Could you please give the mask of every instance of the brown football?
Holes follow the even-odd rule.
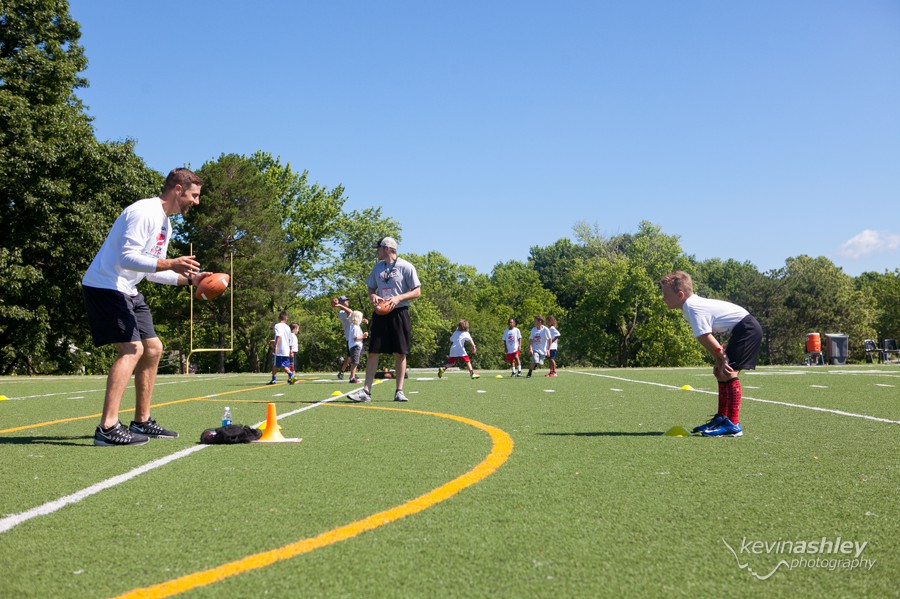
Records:
[[[392,308],[390,303],[385,301],[380,301],[375,304],[375,313],[379,315],[383,316],[391,312]]]
[[[195,295],[195,299],[210,300],[217,298],[223,294],[228,287],[230,280],[229,275],[224,273],[214,273],[205,277],[198,283]]]

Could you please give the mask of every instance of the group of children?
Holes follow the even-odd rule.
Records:
[[[557,319],[553,316],[548,316],[545,327],[543,315],[534,317],[534,325],[529,336],[529,351],[531,355],[531,361],[526,378],[530,378],[535,368],[544,364],[545,359],[549,360],[550,371],[544,376],[557,377],[556,364],[560,334],[557,328]],[[469,327],[468,321],[464,319],[459,321],[457,329],[450,338],[451,348],[447,362],[438,369],[438,377],[442,377],[446,369],[459,363],[464,363],[472,379],[479,378],[479,374],[475,372],[465,348],[467,341],[471,346],[473,355],[477,352],[475,343],[468,331]],[[506,349],[506,361],[511,367],[511,377],[522,377],[521,348],[522,338],[521,331],[517,328],[515,319],[509,318],[508,328],[504,330],[502,338]]]
[[[680,309],[691,326],[694,337],[714,358],[713,373],[718,382],[718,409],[709,421],[694,428],[692,432],[705,436],[740,436],[744,433],[739,420],[742,390],[738,376],[741,370],[755,368],[762,342],[762,331],[758,322],[746,309],[725,301],[703,298],[694,294],[690,275],[682,271],[675,271],[665,276],[659,281],[664,303],[671,309]],[[530,378],[537,367],[549,360],[548,378],[557,376],[556,363],[560,334],[556,317],[548,316],[545,324],[544,317],[537,315],[529,336],[529,351],[531,359],[526,378]],[[348,353],[338,374],[338,379],[343,379],[345,370],[350,369],[350,382],[359,383],[356,373],[362,351],[363,340],[367,338],[360,326],[366,322],[361,312],[350,309],[347,296],[332,299],[332,306],[338,308],[348,347]],[[279,323],[275,325],[275,339],[271,342],[276,352],[270,385],[275,383],[277,369],[284,368],[290,384],[294,382],[293,356],[297,350],[297,322],[287,326],[287,313],[281,313]],[[451,348],[446,363],[438,369],[438,377],[442,377],[447,368],[464,364],[473,380],[478,378],[466,349],[468,343],[474,356],[478,350],[469,330],[469,322],[462,318],[450,339]],[[511,366],[511,377],[522,377],[521,349],[522,335],[511,317],[502,337],[506,351],[506,362]],[[718,340],[715,335],[730,335],[727,347]]]

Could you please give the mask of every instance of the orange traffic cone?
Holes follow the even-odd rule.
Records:
[[[280,431],[280,427],[277,422],[276,405],[273,403],[268,403],[267,412],[267,421],[265,427],[265,431],[258,441],[261,442],[282,442],[286,441]]]

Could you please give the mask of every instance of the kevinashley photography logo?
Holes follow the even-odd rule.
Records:
[[[759,580],[766,580],[775,574],[781,567],[787,570],[802,569],[821,569],[831,571],[839,569],[850,570],[858,569],[871,570],[877,560],[863,557],[863,553],[869,542],[852,541],[843,539],[839,536],[832,539],[824,536],[820,539],[808,540],[782,540],[772,541],[754,540],[743,537],[736,550],[723,537],[723,543],[734,556],[738,566]],[[751,567],[751,561],[760,566]]]

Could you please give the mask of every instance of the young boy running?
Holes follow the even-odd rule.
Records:
[[[557,319],[551,315],[547,319],[547,327],[550,333],[551,341],[548,355],[550,366],[550,372],[544,376],[551,377],[556,377],[557,375],[556,369],[557,365],[556,360],[558,353],[558,340],[561,336],[557,327]]]
[[[449,357],[446,364],[438,369],[438,377],[442,378],[445,370],[454,365],[459,361],[465,364],[472,379],[480,378],[479,374],[474,372],[470,359],[466,352],[465,346],[466,342],[471,343],[473,356],[477,351],[475,343],[469,332],[469,324],[467,320],[463,319],[459,321],[456,331],[452,335],[450,339],[451,347]]]
[[[663,300],[669,309],[681,309],[691,326],[694,336],[703,347],[713,355],[715,361],[713,373],[718,382],[718,408],[714,417],[708,422],[694,428],[692,432],[706,436],[742,436],[743,432],[739,419],[742,389],[738,376],[742,369],[755,369],[762,341],[762,331],[759,323],[747,310],[735,304],[720,300],[703,298],[694,294],[690,275],[682,271],[676,271],[660,278]],[[717,341],[713,334],[730,334],[727,349]]]
[[[526,378],[531,378],[533,370],[539,365],[543,365],[544,359],[548,355],[551,342],[550,330],[544,326],[544,321],[543,316],[539,315],[534,318],[534,325],[529,336],[530,344],[529,350],[532,357],[531,363]]]

